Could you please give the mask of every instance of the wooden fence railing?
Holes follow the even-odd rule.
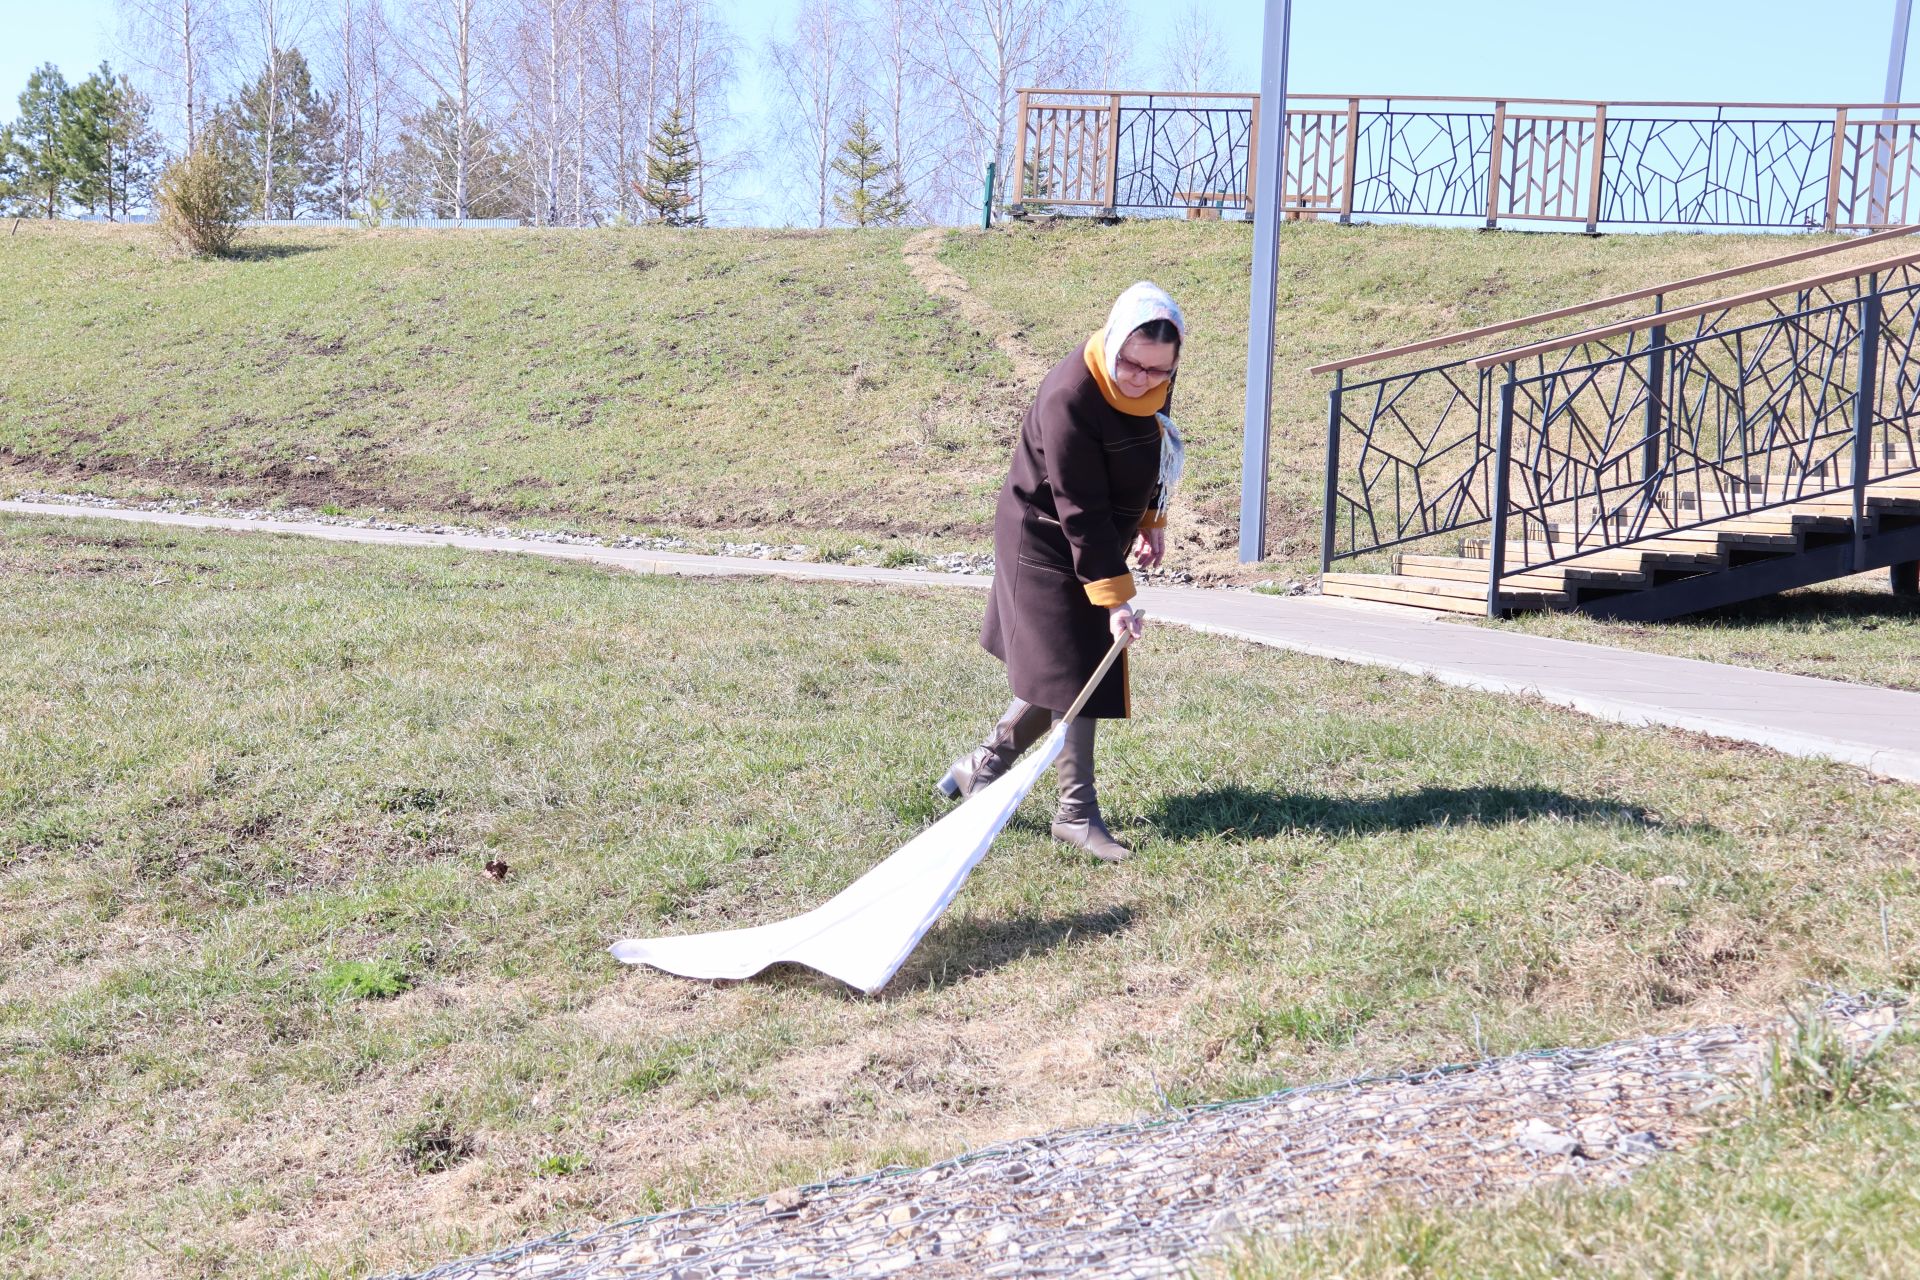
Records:
[[[1399,216],[1572,224],[1595,232],[1602,226],[1683,226],[1857,230],[1920,221],[1920,104],[1699,103],[1301,95],[1286,106],[1282,208],[1293,216]],[[1258,95],[1027,89],[1020,91],[1010,207],[1096,210],[1251,209],[1262,107]]]

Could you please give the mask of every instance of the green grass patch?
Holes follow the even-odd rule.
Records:
[[[586,1156],[578,1153],[563,1153],[543,1157],[535,1163],[534,1170],[536,1176],[544,1178],[561,1178],[568,1177],[583,1171],[589,1166],[590,1162]]]
[[[412,1266],[564,1226],[739,1195],[1194,1099],[1750,1015],[1818,980],[1852,988],[1920,983],[1920,794],[1842,768],[1603,724],[1540,706],[1167,629],[1152,629],[1133,673],[1140,720],[1101,732],[1102,801],[1140,855],[1110,868],[1049,840],[1047,796],[1029,802],[888,992],[869,1001],[802,969],[713,986],[615,966],[604,948],[624,936],[759,924],[815,906],[946,811],[931,784],[1004,705],[1004,674],[978,648],[975,594],[636,577],[576,563],[7,517],[0,545],[0,1004],[0,1271],[25,1277],[166,1275],[353,1275]],[[318,999],[319,977],[344,960],[389,961],[413,986],[380,999]],[[565,1176],[539,1176],[556,1152],[588,1161]]]
[[[329,966],[320,976],[318,985],[322,996],[338,1000],[387,999],[400,995],[411,988],[412,982],[401,967],[390,960],[374,961],[342,961]]]

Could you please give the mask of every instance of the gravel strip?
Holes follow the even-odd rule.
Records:
[[[1459,1201],[1494,1195],[1550,1179],[1613,1181],[1701,1134],[1715,1105],[1741,1096],[1778,1027],[1727,1026],[1584,1048],[1529,1053],[1415,1075],[1360,1079],[1176,1112],[1130,1124],[1061,1132],[973,1153],[924,1170],[897,1169],[724,1206],[694,1208],[561,1236],[434,1268],[415,1280],[721,1280],[725,1278],[1054,1276],[1135,1278],[1173,1276],[1249,1232],[1284,1234],[1387,1201]],[[1857,1047],[1892,1026],[1903,1007],[1838,995],[1822,1011]]]

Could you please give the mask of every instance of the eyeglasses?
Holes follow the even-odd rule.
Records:
[[[1135,377],[1159,380],[1171,377],[1176,368],[1161,368],[1142,365],[1121,354],[1116,359],[1116,365],[1119,372]]]

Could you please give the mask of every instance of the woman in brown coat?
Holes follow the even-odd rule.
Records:
[[[1140,635],[1141,621],[1129,604],[1137,589],[1126,562],[1130,546],[1142,569],[1158,565],[1164,554],[1165,506],[1183,460],[1180,436],[1165,413],[1186,331],[1183,316],[1168,294],[1151,284],[1140,282],[1116,300],[1105,327],[1049,372],[1027,413],[995,514],[995,579],[982,630],[982,645],[1006,664],[1014,699],[983,744],[950,768],[939,786],[949,796],[967,795],[1001,775],[1068,708],[1116,637]],[[1123,654],[1071,726],[1056,767],[1061,791],[1052,835],[1110,862],[1125,859],[1131,851],[1112,836],[1101,818],[1094,780],[1094,740],[1098,720],[1125,718],[1130,712],[1128,673]]]

